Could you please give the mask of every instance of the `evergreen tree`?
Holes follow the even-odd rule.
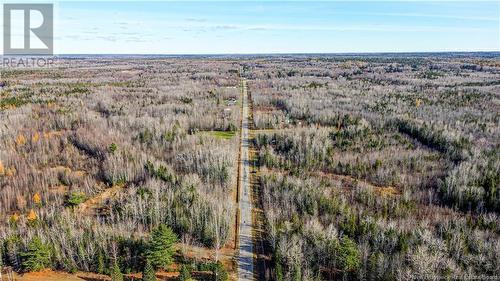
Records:
[[[283,281],[284,279],[283,273],[282,266],[280,262],[277,262],[276,265],[276,279],[279,281]]]
[[[191,274],[189,269],[186,265],[182,265],[181,268],[179,278],[180,281],[186,281],[191,279]]]
[[[3,239],[0,239],[0,271],[2,271],[1,270],[3,266],[3,247],[4,243]],[[1,276],[1,272],[0,272],[0,276]],[[1,281],[1,278],[0,279]]]
[[[6,239],[5,244],[5,254],[7,263],[14,267],[14,269],[19,270],[21,269],[21,262],[19,258],[20,248],[20,240],[18,236],[10,236]]]
[[[294,280],[299,281],[302,279],[301,272],[301,266],[300,264],[296,264],[294,270]]]
[[[117,261],[115,261],[113,267],[111,271],[111,281],[123,281],[123,275],[121,271]]]
[[[213,280],[216,281],[227,281],[229,277],[227,272],[223,265],[219,262],[217,262],[214,267],[213,272]]]
[[[21,253],[22,262],[22,266],[25,271],[40,271],[50,266],[51,260],[51,253],[49,247],[42,242],[39,237],[35,237],[28,243],[26,251]]]
[[[101,274],[105,274],[105,266],[104,255],[102,251],[99,251],[98,255],[97,264],[97,273]]]
[[[161,268],[166,270],[172,261],[172,257],[175,252],[174,244],[177,242],[177,237],[170,228],[162,224],[159,227],[152,231],[151,239],[149,243],[148,247],[146,251],[146,257],[151,263],[154,268]]]
[[[145,281],[156,281],[156,274],[154,269],[149,260],[146,260],[146,261],[142,274],[142,280]]]
[[[361,266],[360,252],[358,248],[356,243],[350,239],[348,237],[344,236],[341,241],[339,251],[340,263],[344,272],[349,272],[357,270]]]
[[[284,280],[282,264],[281,265],[281,260],[279,251],[276,251],[275,261],[276,277],[277,281],[282,281]]]
[[[368,260],[368,264],[367,268],[368,274],[369,279],[372,280],[378,279],[378,273],[379,267],[378,269],[379,264],[380,252],[373,252],[370,256]]]

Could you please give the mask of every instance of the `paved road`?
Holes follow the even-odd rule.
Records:
[[[243,78],[242,83],[243,98],[242,123],[241,151],[240,180],[240,198],[239,205],[240,213],[239,236],[238,278],[238,280],[254,280],[253,274],[254,268],[253,252],[252,225],[252,208],[250,184],[249,140],[249,120],[248,97],[246,81]]]

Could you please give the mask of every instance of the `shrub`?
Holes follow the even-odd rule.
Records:
[[[118,148],[116,144],[114,143],[112,143],[109,147],[109,152],[113,154],[117,149]]]
[[[81,192],[72,192],[71,194],[67,195],[65,202],[66,205],[72,207],[78,206],[78,205],[82,203],[86,200],[86,195]]]
[[[176,180],[175,174],[172,172],[170,168],[161,164],[156,168],[152,162],[148,161],[145,165],[146,170],[150,175],[155,177],[165,182],[170,183],[174,183]]]

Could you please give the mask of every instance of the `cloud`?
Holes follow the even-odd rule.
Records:
[[[211,27],[215,30],[230,30],[241,29],[241,27],[234,25],[218,25]]]
[[[490,31],[487,29],[476,27],[458,27],[436,26],[396,25],[337,25],[333,26],[323,25],[312,25],[276,24],[250,25],[221,25],[213,24],[211,25],[180,27],[179,28],[186,32],[205,32],[209,30],[221,31],[226,30],[257,31],[332,31],[347,32],[351,31],[356,32],[477,32]]]
[[[207,20],[208,19],[200,18],[187,18],[186,21],[191,22],[206,22]]]
[[[127,42],[140,43],[144,42],[148,42],[150,40],[146,40],[142,37],[134,36],[130,37],[128,37],[123,41]]]
[[[246,30],[257,31],[264,31],[269,30],[268,28],[264,27],[251,27]]]
[[[95,37],[96,39],[105,40],[103,41],[117,42],[118,40],[119,39],[115,36],[102,36],[100,35]]]
[[[482,21],[493,21],[497,22],[500,21],[500,17],[491,17],[471,16],[455,15],[435,14],[413,13],[351,13],[356,15],[375,16],[382,16],[405,17],[409,17],[426,18],[449,19],[465,20]]]

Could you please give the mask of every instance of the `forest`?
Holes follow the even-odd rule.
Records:
[[[225,270],[218,255],[234,235],[235,209],[231,194],[236,182],[238,143],[239,110],[235,101],[239,98],[237,64],[230,62],[171,60],[136,61],[132,60],[107,60],[89,58],[76,61],[68,59],[59,61],[56,69],[10,70],[2,72],[0,155],[0,258],[4,265],[13,267],[16,272],[36,271],[45,268],[70,272],[83,271],[105,274],[142,272],[148,260],[155,270],[176,271],[182,264],[187,270],[216,271]]]
[[[500,276],[500,241],[499,236],[500,170],[500,71],[498,58],[438,56],[392,57],[366,57],[359,57],[279,60],[273,59],[247,64],[253,107],[255,159],[258,170],[259,200],[266,221],[264,235],[273,262],[272,275],[281,280],[439,280]]]
[[[329,55],[144,58],[111,58],[99,57],[59,58],[51,69],[10,69],[2,71],[0,92],[0,267],[11,267],[17,274],[48,270],[72,273],[83,272],[107,276],[112,280],[156,280],[157,276],[174,276],[176,280],[235,280],[238,169],[241,123],[241,78],[247,79],[251,113],[251,148],[254,209],[262,211],[262,234],[254,239],[264,242],[265,280],[433,280],[500,276],[500,59],[497,55],[388,55],[353,56]]]

